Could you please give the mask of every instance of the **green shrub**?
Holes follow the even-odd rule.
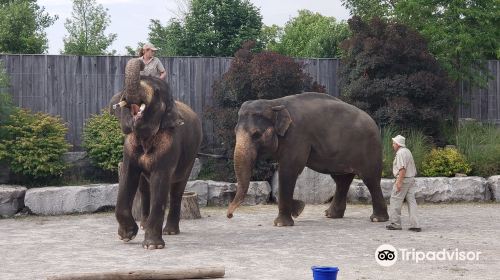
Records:
[[[123,154],[123,149],[124,137],[122,133],[118,119],[113,115],[110,114],[107,110],[103,110],[100,115],[94,115],[86,121],[83,131],[83,146],[92,162],[97,166],[105,170],[116,172],[118,171],[118,163],[122,160]]]
[[[422,164],[422,175],[429,177],[445,176],[448,177],[454,176],[457,173],[469,174],[471,171],[471,167],[466,161],[465,157],[455,148],[438,148],[432,150],[425,158]]]
[[[11,170],[15,173],[23,175],[37,183],[42,183],[54,177],[61,176],[66,166],[62,158],[63,154],[71,147],[65,139],[67,128],[60,117],[56,117],[43,113],[32,113],[28,110],[22,109],[16,109],[5,124],[1,126],[4,133],[4,138],[0,140],[0,160],[6,160],[9,165]]]
[[[455,144],[460,152],[464,154],[467,160],[471,163],[472,169],[472,175],[487,177],[494,175],[500,174],[500,129],[494,125],[490,124],[483,124],[479,122],[467,122],[460,125],[456,133]]]

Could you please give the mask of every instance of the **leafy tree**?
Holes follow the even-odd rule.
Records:
[[[97,55],[112,54],[116,51],[109,53],[105,52],[117,37],[117,35],[112,33],[105,35],[104,33],[111,21],[110,17],[107,12],[101,4],[97,4],[96,0],[73,0],[73,5],[72,18],[68,18],[65,23],[65,26],[69,34],[63,39],[64,43],[63,54],[84,55]]]
[[[212,56],[231,56],[235,51],[241,47],[242,42],[249,40],[254,40],[258,38],[260,34],[262,26],[262,18],[258,9],[247,0],[193,0],[184,18],[171,20],[166,26],[162,26],[158,20],[152,20],[150,27],[149,40],[151,42],[161,49],[158,55]]]
[[[449,78],[428,50],[426,40],[417,32],[402,24],[386,22],[375,17],[369,22],[364,22],[360,17],[354,17],[349,20],[349,26],[353,34],[351,38],[345,41],[342,46],[346,54],[342,62],[343,66],[341,70],[341,95],[351,103],[368,112],[381,126],[392,125],[406,129],[416,128],[421,129],[428,135],[439,136],[439,121],[450,117],[449,105],[452,101],[451,84]]]
[[[282,36],[280,36],[277,43],[270,42],[267,48],[285,55],[296,57],[339,57],[341,53],[340,42],[347,38],[349,34],[346,22],[337,22],[334,17],[328,17],[306,10],[300,10],[298,16],[292,19],[285,25]]]
[[[394,20],[416,29],[428,40],[430,50],[454,79],[476,79],[480,76],[475,74],[473,65],[482,59],[500,59],[500,10],[498,6],[498,0],[475,0],[471,1],[457,0],[382,0],[342,0],[343,4],[355,15],[359,16],[366,20],[375,16]]]
[[[44,30],[53,24],[58,17],[56,16],[52,17],[45,12],[44,8],[37,5],[35,0],[0,0],[0,53],[9,53],[40,54],[46,52],[48,48],[48,40]]]

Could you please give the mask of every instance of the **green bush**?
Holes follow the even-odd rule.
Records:
[[[455,143],[459,151],[465,155],[465,157],[472,166],[472,175],[487,177],[494,175],[500,174],[500,129],[494,125],[490,124],[483,124],[479,122],[468,122],[460,124],[456,132]]]
[[[422,164],[422,175],[429,177],[445,176],[448,177],[454,176],[457,173],[469,174],[472,170],[470,164],[467,163],[465,158],[457,149],[453,148],[438,148],[432,150],[425,158]]]
[[[110,114],[107,110],[103,110],[101,115],[94,115],[86,121],[83,131],[83,146],[92,162],[97,166],[105,170],[116,172],[118,172],[118,163],[122,160],[124,137],[122,133],[118,119],[113,115]]]
[[[26,176],[29,179],[34,180],[30,183],[42,183],[55,177],[61,176],[66,166],[62,158],[63,154],[68,151],[71,146],[65,139],[67,128],[60,117],[56,117],[43,113],[32,113],[28,110],[22,109],[16,109],[4,125],[2,125],[4,136],[0,141],[0,160],[4,160],[9,164],[10,168],[14,173]]]

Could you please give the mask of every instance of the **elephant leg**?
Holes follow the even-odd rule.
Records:
[[[127,159],[122,165],[121,175],[123,174],[120,181],[115,210],[115,215],[119,225],[118,232],[119,238],[125,242],[127,242],[135,238],[138,231],[138,227],[132,215],[132,205],[138,186],[140,173],[141,173],[139,169],[135,167],[131,167],[129,162]]]
[[[363,181],[367,187],[371,195],[372,199],[373,212],[369,219],[373,222],[383,222],[388,221],[389,217],[387,210],[387,206],[383,196],[382,191],[380,185],[380,178],[363,178]]]
[[[172,184],[170,192],[170,201],[169,212],[167,217],[167,221],[164,229],[163,230],[163,235],[175,235],[180,233],[179,225],[181,208],[182,196],[184,192],[187,182],[187,177],[185,180]]]
[[[332,201],[329,208],[325,212],[326,217],[331,218],[343,218],[345,212],[346,206],[347,195],[350,185],[352,182],[355,174],[345,174],[339,175],[331,174],[331,176],[334,180],[336,184],[336,190]]]
[[[146,249],[161,249],[165,247],[164,241],[162,238],[162,229],[165,213],[166,203],[168,192],[170,188],[170,182],[171,172],[166,172],[162,170],[162,172],[154,171],[156,172],[151,173],[149,182],[150,184],[151,197],[150,202],[151,204],[149,216],[145,225],[145,238],[143,242],[143,247]]]
[[[142,174],[140,178],[139,185],[139,191],[141,194],[141,217],[140,228],[143,230],[149,216],[150,210],[150,190],[149,183],[143,174]]]
[[[274,221],[274,226],[293,226],[294,222],[292,218],[292,214],[298,216],[304,207],[300,205],[301,201],[293,200],[293,195],[296,181],[300,173],[304,168],[305,164],[301,165],[296,162],[286,160],[282,165],[282,161],[280,161],[279,174],[279,199],[278,204],[279,210],[278,217]]]

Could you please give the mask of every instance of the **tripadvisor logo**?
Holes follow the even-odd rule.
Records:
[[[398,259],[402,261],[406,261],[418,263],[424,261],[478,261],[479,257],[482,252],[476,251],[462,251],[457,248],[451,250],[443,249],[436,251],[421,251],[414,248],[409,249],[405,248],[401,248],[397,249],[393,246],[389,244],[383,244],[378,247],[375,252],[375,260],[379,265],[387,267],[394,265]]]

